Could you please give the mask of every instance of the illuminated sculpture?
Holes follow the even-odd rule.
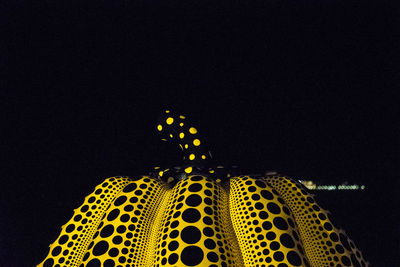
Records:
[[[258,177],[222,175],[217,169],[207,166],[211,153],[206,153],[195,128],[187,122],[184,116],[177,116],[167,110],[160,120],[157,129],[164,140],[171,139],[178,142],[185,156],[182,170],[156,170],[157,174],[140,177],[112,177],[99,184],[91,194],[86,197],[83,204],[76,210],[70,221],[63,225],[59,237],[50,247],[49,256],[38,266],[233,266],[311,266],[315,267],[334,266],[368,266],[361,253],[343,231],[334,227],[329,218],[329,213],[318,206],[311,195],[297,182],[289,178],[276,176]]]

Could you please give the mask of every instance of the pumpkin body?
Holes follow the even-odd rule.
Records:
[[[283,177],[270,177],[254,178],[247,176],[233,177],[226,181],[219,183],[205,175],[193,174],[171,186],[160,179],[146,176],[135,179],[124,177],[115,177],[109,178],[95,188],[93,192],[85,198],[84,203],[77,209],[69,222],[62,226],[60,235],[50,247],[49,256],[38,266],[220,266],[312,266],[316,267],[333,266],[368,266],[361,253],[343,231],[334,227],[329,218],[328,212],[317,205],[313,197],[302,185],[291,179]]]

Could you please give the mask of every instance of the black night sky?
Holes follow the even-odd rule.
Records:
[[[321,205],[330,211],[374,266],[395,266],[399,248],[399,223],[394,219],[399,207],[393,207],[398,199],[398,116],[395,97],[395,77],[398,73],[398,25],[399,9],[395,2],[378,1],[135,1],[28,1],[18,0],[0,4],[0,61],[1,141],[1,167],[0,266],[32,266],[40,262],[47,252],[47,248],[88,193],[106,177],[121,175],[135,176],[145,174],[155,165],[176,166],[181,161],[178,148],[161,142],[155,134],[155,123],[160,113],[167,108],[183,113],[194,121],[217,161],[223,164],[236,164],[249,173],[261,173],[267,170],[274,170],[298,179],[307,179],[329,183],[363,183],[369,189],[361,193],[318,193]]]

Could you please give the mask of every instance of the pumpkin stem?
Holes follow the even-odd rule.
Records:
[[[158,120],[157,127],[156,126],[158,132],[161,136],[161,140],[166,141],[171,140],[178,143],[179,146],[184,155],[183,157],[184,165],[192,166],[198,169],[202,169],[206,167],[206,162],[212,158],[211,153],[204,149],[204,145],[199,137],[198,130],[187,120],[185,116],[179,115],[174,113],[167,109],[160,117]],[[186,173],[191,173],[192,168],[188,167],[185,170]]]

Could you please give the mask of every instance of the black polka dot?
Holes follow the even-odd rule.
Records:
[[[275,241],[274,241],[272,242],[271,242],[270,246],[271,250],[277,250],[281,247],[280,246],[279,242]]]
[[[168,263],[171,264],[175,264],[178,260],[178,254],[174,253],[173,253],[169,256],[168,260]]]
[[[118,216],[120,212],[119,209],[115,209],[113,210],[108,214],[107,219],[108,221],[112,221],[116,219]]]
[[[344,254],[344,250],[343,246],[338,244],[338,245],[335,246],[336,251],[342,254],[343,252]]]
[[[145,184],[141,184],[139,187],[142,189],[146,189],[147,187],[147,185]]]
[[[94,256],[98,256],[102,255],[106,253],[109,247],[108,243],[105,241],[101,241],[99,242],[94,246],[93,250],[93,254]]]
[[[115,236],[112,240],[112,241],[114,244],[118,244],[122,243],[122,237],[120,236]]]
[[[341,260],[344,265],[346,266],[350,266],[351,264],[350,259],[346,256],[342,256]]]
[[[216,246],[216,244],[214,240],[210,239],[206,239],[204,242],[205,247],[211,250],[212,248],[213,250]]]
[[[123,192],[128,193],[134,191],[137,187],[136,183],[132,183],[128,185],[123,189]]]
[[[175,230],[174,230],[170,233],[169,237],[170,235],[170,238],[175,238],[179,235],[179,231]]]
[[[339,239],[337,234],[333,232],[334,233],[332,233],[329,235],[331,240],[335,242],[337,242]]]
[[[130,217],[128,214],[125,214],[120,217],[121,222],[125,222],[129,221]]]
[[[217,262],[218,260],[218,255],[214,252],[209,252],[207,255],[207,259],[212,262]]]
[[[64,235],[62,236],[61,236],[59,240],[59,244],[61,244],[61,245],[66,243],[67,242],[69,237],[67,236],[69,235]]]
[[[201,233],[199,229],[193,226],[186,226],[181,232],[181,237],[184,242],[188,244],[193,244],[199,241],[201,237]]]
[[[54,263],[54,260],[50,258],[48,259],[44,262],[43,267],[53,267]]]
[[[133,206],[132,205],[128,205],[124,207],[124,211],[129,212],[133,210]]]
[[[299,255],[294,251],[289,251],[287,255],[287,259],[289,263],[295,266],[300,266],[302,262],[301,263],[301,259]]]
[[[256,187],[252,186],[250,186],[249,188],[248,186],[248,191],[251,192],[255,192],[256,191]]]
[[[288,229],[288,225],[286,221],[282,218],[280,217],[276,217],[275,219],[274,217],[273,223],[275,226],[276,227],[281,230],[286,230]]]
[[[179,247],[179,243],[177,241],[173,241],[169,243],[168,248],[170,251],[174,251],[175,250]]]
[[[195,194],[190,195],[185,201],[188,206],[190,206],[195,207],[201,204],[202,200],[200,196]]]
[[[319,213],[318,216],[321,220],[326,220],[326,216],[322,213]]]
[[[111,248],[108,253],[111,257],[115,257],[118,256],[119,252],[120,251],[116,248]]]
[[[284,254],[282,252],[278,251],[274,253],[273,256],[274,260],[279,261],[283,261],[284,257]]]
[[[125,196],[121,196],[117,198],[114,203],[115,206],[119,206],[123,204],[127,199],[127,197]]]
[[[202,261],[204,256],[204,252],[203,251],[200,247],[194,246],[186,246],[181,253],[181,258],[182,262],[188,266],[194,266],[200,264]]]
[[[210,217],[206,216],[203,218],[203,222],[208,225],[212,225],[213,223],[212,219]]]
[[[81,209],[81,212],[85,212],[88,211],[89,207],[88,205],[84,205]]]
[[[212,205],[212,200],[210,198],[206,197],[204,200],[204,202],[208,205]]]
[[[202,189],[202,185],[198,183],[194,183],[190,185],[188,189],[190,192],[197,192],[201,190]]]
[[[261,196],[266,199],[268,200],[272,200],[274,197],[272,193],[266,190],[262,190],[261,192]]]
[[[117,232],[120,233],[124,233],[126,231],[126,227],[123,225],[121,225],[117,227]]]
[[[101,230],[100,235],[103,239],[104,238],[108,237],[112,235],[114,231],[114,226],[112,225],[108,225],[106,226]]]
[[[262,225],[263,229],[268,230],[270,230],[272,227],[272,223],[268,221],[264,221]]]
[[[213,236],[214,234],[214,233],[213,229],[209,227],[205,227],[203,230],[204,235],[208,236],[209,237]]]
[[[340,240],[342,244],[346,249],[351,251],[350,244],[349,246],[348,240],[346,236],[343,234],[341,233],[339,234]]]
[[[206,214],[211,215],[213,214],[213,209],[210,207],[205,207],[204,210]]]
[[[327,221],[324,225],[324,227],[327,231],[331,231],[333,229],[332,225],[328,222]]]
[[[66,231],[67,233],[71,233],[75,228],[75,225],[73,224],[71,224],[66,227]]]
[[[179,222],[177,221],[173,221],[171,224],[171,228],[176,228],[179,224]]]
[[[52,251],[52,256],[56,256],[60,254],[61,252],[61,247],[60,246],[56,246]]]
[[[138,202],[138,198],[136,197],[131,197],[130,200],[131,203],[137,203]]]
[[[109,259],[104,262],[104,267],[114,267],[115,266],[115,262],[113,260]]]
[[[255,204],[255,208],[259,210],[261,210],[265,207],[264,206],[262,203],[258,202]]]
[[[295,245],[293,240],[289,234],[285,233],[280,236],[280,241],[282,245],[288,248],[294,248]]]
[[[200,219],[201,215],[199,211],[198,210],[193,208],[188,208],[190,209],[186,209],[182,214],[182,218],[185,222],[192,223],[196,222]]]
[[[203,179],[203,177],[201,176],[194,176],[190,178],[192,181],[199,181]]]
[[[320,211],[320,209],[317,205],[313,205],[312,208],[316,211]]]
[[[269,232],[266,234],[266,238],[269,240],[272,240],[276,238],[276,234],[273,232]]]
[[[266,188],[266,186],[265,182],[260,180],[256,180],[255,183],[258,187],[262,188]]]
[[[86,266],[87,267],[101,267],[101,263],[100,260],[96,259],[93,259],[87,263]]]
[[[267,209],[270,210],[268,211],[274,214],[279,214],[281,212],[280,208],[277,204],[270,202],[272,203],[268,203],[267,205]]]
[[[283,210],[285,214],[290,215],[291,213],[289,209],[285,206],[281,209]],[[288,218],[288,222],[290,219],[291,218]]]
[[[206,189],[204,192],[205,195],[210,196],[212,195],[212,192],[210,190]]]
[[[119,257],[118,261],[121,263],[125,263],[126,259],[124,256],[120,256],[122,257]]]
[[[352,253],[351,256],[351,261],[354,266],[355,267],[361,267],[361,266],[355,255]],[[362,255],[358,255],[359,257]]]

